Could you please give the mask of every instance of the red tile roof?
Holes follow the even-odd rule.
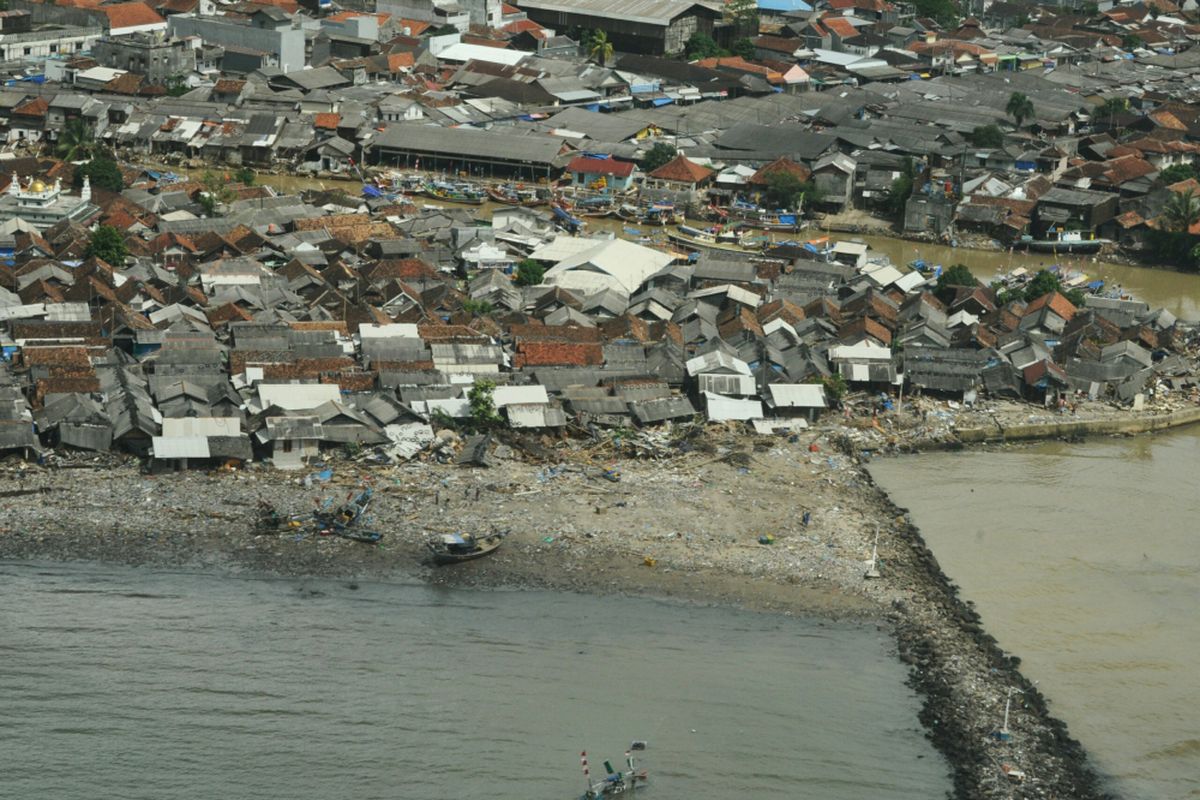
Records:
[[[107,16],[110,31],[148,25],[165,24],[165,20],[147,4],[143,2],[127,2],[111,5],[102,5],[97,9]]]
[[[331,130],[336,130],[340,123],[340,114],[334,113],[317,113],[314,118],[314,127],[318,129]]]
[[[713,170],[691,161],[682,155],[678,155],[673,160],[653,171],[648,176],[653,179],[682,183],[696,184],[703,182],[714,174]]]
[[[584,156],[577,156],[570,161],[567,167],[567,172],[594,175],[603,175],[621,177],[629,177],[634,171],[634,163],[610,158],[595,158]]]
[[[748,181],[753,185],[766,185],[768,177],[775,174],[791,174],[803,183],[811,177],[811,169],[786,157],[781,157],[759,169]]]
[[[31,117],[45,117],[48,110],[49,104],[45,98],[41,97],[36,97],[15,107],[12,113],[17,115]]]
[[[1050,292],[1032,301],[1025,309],[1024,316],[1035,313],[1046,307],[1066,321],[1070,321],[1076,313],[1076,307],[1059,292]]]
[[[515,368],[534,366],[598,366],[604,363],[602,344],[595,343],[526,342],[520,342],[518,353],[514,355],[513,364]]]

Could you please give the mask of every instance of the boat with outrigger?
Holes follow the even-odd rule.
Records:
[[[433,181],[426,184],[421,191],[422,196],[445,202],[470,205],[482,205],[487,198],[487,194],[478,186],[469,182],[457,182]]]
[[[649,779],[647,770],[636,765],[633,753],[643,751],[648,747],[645,741],[635,740],[625,752],[625,770],[621,771],[616,770],[609,761],[602,762],[606,772],[604,778],[592,782],[587,752],[583,751],[580,756],[581,766],[587,786],[585,791],[578,800],[598,800],[635,791],[646,786]]]

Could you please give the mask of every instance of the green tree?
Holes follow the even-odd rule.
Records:
[[[975,287],[980,284],[968,267],[962,264],[955,264],[942,272],[937,281],[935,291],[936,296],[944,302],[949,302],[955,295],[958,287]]]
[[[1200,199],[1191,188],[1183,192],[1173,194],[1164,205],[1161,215],[1162,220],[1167,230],[1177,232],[1188,232],[1194,224],[1200,221]]]
[[[967,137],[971,144],[977,147],[994,149],[1002,147],[1004,142],[1004,134],[1000,127],[994,124],[976,126]]]
[[[757,50],[752,40],[748,38],[742,38],[734,41],[731,53],[744,59],[752,59],[756,57]]]
[[[954,0],[914,0],[913,4],[918,17],[931,17],[944,26],[955,23],[959,17],[960,11]]]
[[[253,186],[256,181],[256,174],[254,170],[248,167],[243,166],[235,172],[235,179],[246,186]]]
[[[773,208],[789,210],[797,210],[803,208],[805,202],[814,203],[819,201],[816,196],[817,192],[814,182],[808,181],[802,181],[794,174],[782,170],[769,173],[766,177],[766,198]]]
[[[168,78],[166,82],[166,88],[168,96],[178,97],[183,95],[190,91],[190,87],[183,75],[173,75]]]
[[[519,286],[533,286],[540,285],[544,276],[545,271],[542,265],[531,259],[525,259],[517,264],[515,283]]]
[[[647,152],[639,162],[642,169],[648,173],[653,171],[673,160],[677,154],[677,149],[672,145],[668,143],[659,141],[655,143]]]
[[[493,311],[493,307],[491,303],[485,300],[468,299],[463,301],[462,306],[462,310],[474,316],[485,316]]]
[[[1197,178],[1198,174],[1193,164],[1175,164],[1164,169],[1159,173],[1158,180],[1164,185],[1170,185],[1175,183],[1193,178]]]
[[[99,225],[92,233],[85,253],[87,257],[97,257],[110,265],[119,267],[123,265],[128,254],[128,250],[125,244],[121,233],[116,227],[107,225]]]
[[[91,186],[116,193],[122,191],[125,186],[123,177],[116,161],[104,153],[98,152],[92,159],[75,170],[74,180],[75,186],[81,186],[85,177],[89,179]]]
[[[916,165],[910,157],[906,157],[902,163],[901,174],[892,183],[883,201],[884,208],[890,215],[898,219],[903,217],[908,200],[912,194],[917,174]]]
[[[1083,305],[1083,293],[1078,290],[1068,290],[1063,287],[1060,277],[1056,273],[1041,269],[1023,288],[1023,299],[1027,302],[1031,302],[1044,295],[1053,292],[1058,292],[1064,295],[1074,305],[1079,306]]]
[[[238,193],[229,185],[228,177],[207,170],[201,175],[200,182],[204,188],[199,196],[198,201],[210,217],[216,215],[221,205],[226,205],[236,199]]]
[[[588,49],[589,55],[597,61],[602,66],[606,65],[608,60],[614,55],[614,46],[608,39],[607,33],[602,30],[595,30],[588,43]]]
[[[493,429],[501,425],[503,421],[497,411],[494,400],[495,383],[489,380],[482,379],[476,381],[468,393],[471,427],[477,431]]]
[[[1035,112],[1032,101],[1024,94],[1019,92],[1013,92],[1010,97],[1006,106],[1006,113],[1014,119],[1016,123],[1016,127],[1019,129],[1025,120],[1033,117]]]
[[[845,378],[839,373],[835,373],[829,376],[817,376],[810,379],[806,382],[824,386],[827,396],[833,405],[838,405],[848,392],[849,388]]]
[[[688,60],[693,61],[727,55],[726,51],[721,48],[712,37],[699,31],[690,36],[685,45],[685,51]]]
[[[66,161],[73,161],[92,159],[98,150],[93,127],[88,120],[81,117],[77,117],[67,121],[60,133],[55,147],[55,151],[58,157]]]

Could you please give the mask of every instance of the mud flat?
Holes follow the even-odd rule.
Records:
[[[731,445],[656,461],[622,461],[620,482],[604,481],[598,469],[575,459],[548,466],[508,458],[485,470],[422,463],[385,469],[335,463],[329,482],[266,470],[145,476],[133,464],[67,469],[2,466],[7,495],[0,498],[0,559],[81,560],[254,572],[289,576],[412,577],[449,585],[536,587],[580,592],[670,596],[790,614],[873,622],[894,631],[899,657],[911,667],[910,681],[923,697],[922,722],[951,767],[957,798],[1107,798],[1082,749],[1018,669],[1019,660],[1001,651],[943,573],[918,532],[854,458],[803,444],[744,440]],[[251,524],[259,499],[286,511],[304,511],[326,498],[338,503],[366,479],[377,489],[368,525],[387,533],[382,547],[315,535],[308,531],[255,536]],[[424,564],[423,538],[433,532],[492,530],[511,529],[510,539],[493,557],[439,570]],[[1001,726],[1005,694],[1017,688],[1006,741],[992,735]],[[865,578],[877,529],[879,578]]]

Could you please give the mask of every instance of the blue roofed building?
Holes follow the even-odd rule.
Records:
[[[804,0],[758,0],[758,7],[761,13],[774,13],[779,14],[801,12],[810,12],[814,9],[812,5]]]

